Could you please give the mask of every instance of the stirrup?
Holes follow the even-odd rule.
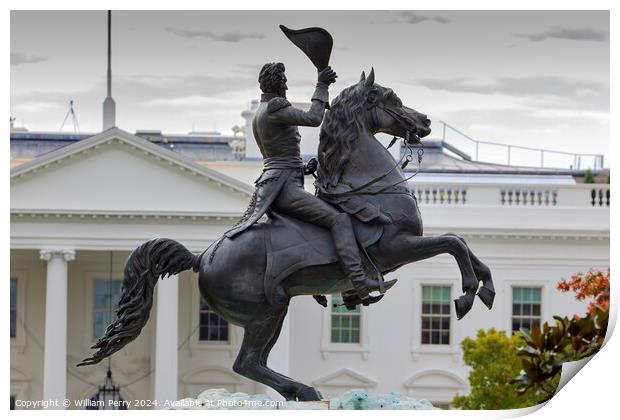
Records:
[[[384,281],[382,277],[380,280],[375,280],[378,282],[378,286],[375,288],[371,286],[363,286],[358,288],[353,282],[354,290],[358,295],[362,301],[366,301],[368,299],[373,297],[369,294],[375,291],[379,291],[380,295],[384,295],[389,289],[395,285],[398,279],[393,279],[388,281]],[[363,292],[367,292],[363,295],[362,294]],[[370,281],[374,281],[369,279],[368,279]]]
[[[333,304],[334,307],[342,306],[346,306],[350,310],[354,310],[357,305],[369,306],[370,305],[378,302],[385,296],[382,294],[375,296],[370,295],[367,299],[362,300],[357,293],[358,292],[354,289],[342,293],[343,303],[337,304]],[[396,278],[385,283],[386,292],[398,281]]]

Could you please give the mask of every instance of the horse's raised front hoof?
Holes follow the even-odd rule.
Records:
[[[482,301],[488,309],[492,309],[494,301],[495,293],[495,292],[489,289],[484,286],[482,286],[479,290],[477,294],[477,295]]]
[[[473,301],[475,296],[472,292],[471,294],[465,294],[454,300],[457,319],[459,320],[463,318],[469,311],[473,305]]]
[[[297,392],[297,400],[300,401],[318,401],[322,400],[322,396],[320,392],[319,392],[315,389],[312,387],[306,386],[302,388]]]

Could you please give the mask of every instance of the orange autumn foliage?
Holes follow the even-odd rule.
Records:
[[[557,289],[563,292],[574,291],[577,301],[582,301],[588,298],[594,298],[588,307],[588,313],[594,314],[596,305],[603,310],[609,310],[610,294],[610,268],[606,273],[591,268],[586,274],[578,273],[572,276],[570,280],[562,280],[556,285]]]

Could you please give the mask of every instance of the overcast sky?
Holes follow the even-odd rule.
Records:
[[[113,93],[117,106],[117,125],[125,130],[158,129],[168,133],[186,133],[192,130],[230,132],[233,125],[244,123],[240,115],[251,99],[259,97],[257,74],[263,62],[284,61],[289,81],[289,98],[295,101],[309,101],[317,75],[309,60],[285,38],[276,25],[281,23],[293,28],[321,26],[329,30],[335,40],[331,64],[340,77],[331,90],[333,94],[356,81],[361,71],[374,66],[378,83],[394,88],[405,104],[425,113],[434,121],[435,134],[440,134],[438,120],[444,120],[477,139],[585,153],[609,153],[609,16],[607,12],[561,11],[367,12],[273,12],[205,11],[177,12],[113,11]],[[31,130],[58,130],[66,113],[69,100],[74,100],[81,131],[95,132],[101,130],[106,68],[106,12],[37,11],[12,12],[11,17],[11,115]]]

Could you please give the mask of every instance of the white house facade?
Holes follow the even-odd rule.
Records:
[[[576,184],[569,175],[477,172],[464,169],[459,172],[421,173],[410,181],[419,201],[427,235],[455,232],[464,237],[473,251],[491,268],[498,296],[491,312],[478,300],[466,318],[456,321],[452,300],[460,295],[460,275],[453,257],[443,256],[403,267],[387,277],[400,279],[380,303],[351,312],[336,307],[322,308],[310,296],[294,298],[280,339],[268,362],[282,373],[319,388],[327,396],[355,387],[379,393],[394,391],[429,400],[445,408],[456,393],[468,393],[468,368],[462,362],[461,340],[475,335],[478,329],[494,327],[506,331],[550,320],[552,316],[583,313],[586,305],[555,289],[556,281],[591,267],[605,269],[609,266],[609,186],[605,184]],[[11,398],[18,410],[20,401],[68,398],[72,400],[89,399],[105,379],[108,363],[77,368],[76,364],[91,353],[90,347],[112,319],[125,260],[134,247],[153,237],[172,237],[196,253],[205,249],[242,215],[253,191],[252,182],[261,171],[260,161],[193,160],[147,139],[114,128],[14,164],[11,174]],[[270,391],[232,372],[243,331],[216,316],[199,297],[196,273],[184,272],[159,282],[151,317],[138,339],[110,358],[110,370],[124,400],[170,400],[194,396],[208,387],[255,393]]]

